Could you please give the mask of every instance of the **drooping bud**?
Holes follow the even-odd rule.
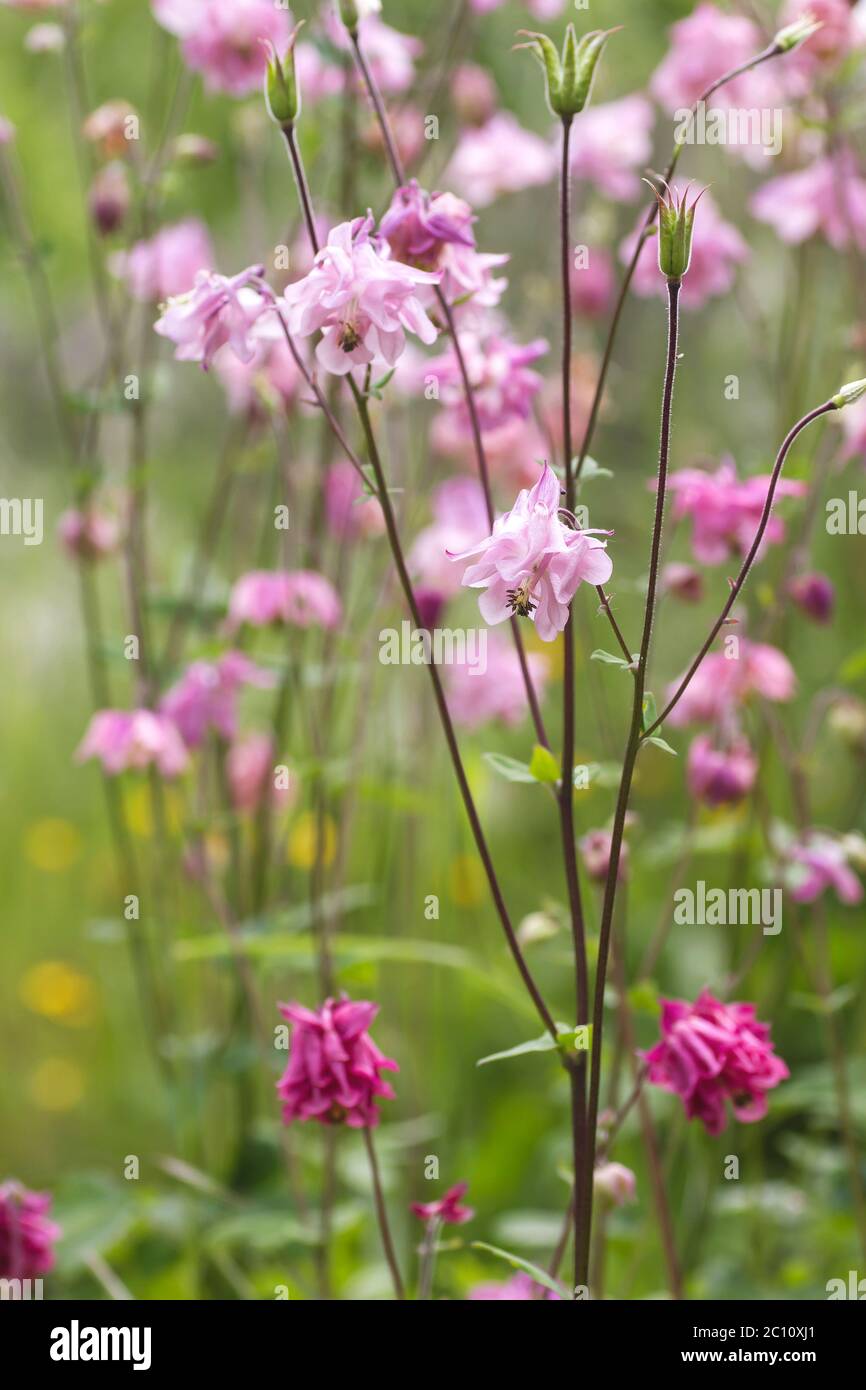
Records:
[[[846,384],[832,399],[833,404],[838,410],[857,401],[866,393],[866,378]]]
[[[212,164],[219,156],[219,147],[211,140],[204,136],[194,133],[183,133],[176,138],[172,146],[171,155],[172,160],[185,165],[198,166]]]
[[[123,223],[129,210],[131,197],[125,166],[118,161],[113,161],[97,172],[91,185],[88,196],[88,206],[95,225],[99,233],[104,236],[110,235],[119,229]]]
[[[284,130],[295,124],[301,112],[301,95],[296,75],[294,49],[297,37],[305,21],[301,21],[292,32],[282,61],[274,47],[269,41],[263,41],[267,54],[267,63],[265,79],[265,98],[269,113],[274,122]]]
[[[519,34],[528,39],[527,43],[516,45],[516,49],[528,49],[534,53],[545,72],[547,102],[553,114],[567,120],[580,113],[588,103],[597,64],[607,40],[616,29],[589,32],[578,41],[573,24],[567,26],[561,57],[550,37],[544,34],[520,30]]]
[[[620,1206],[636,1201],[636,1177],[633,1171],[618,1162],[606,1162],[595,1168],[593,1179],[594,1192],[611,1205]]]
[[[789,595],[806,616],[821,624],[827,624],[832,620],[835,604],[835,590],[833,584],[825,575],[818,573],[811,573],[793,578],[788,585]]]
[[[807,12],[795,21],[779,30],[773,39],[773,47],[780,52],[788,52],[804,43],[823,27],[822,23],[815,18],[813,14]]]
[[[665,185],[663,194],[651,184],[656,195],[659,208],[659,268],[670,283],[679,283],[689,269],[695,209],[704,189],[689,206],[687,202],[688,187],[682,195]]]

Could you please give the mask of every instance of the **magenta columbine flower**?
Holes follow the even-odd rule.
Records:
[[[636,1176],[632,1170],[620,1163],[609,1161],[597,1166],[594,1171],[593,1185],[595,1193],[602,1196],[612,1205],[621,1206],[636,1201]]]
[[[535,1282],[527,1273],[519,1272],[507,1281],[501,1282],[489,1282],[475,1286],[468,1294],[468,1301],[562,1301],[560,1295]]]
[[[282,623],[303,628],[317,626],[329,629],[337,627],[342,619],[342,608],[339,597],[329,580],[314,571],[300,570],[296,571],[252,571],[243,576],[234,584],[229,601],[228,630],[233,632],[245,622],[257,628]]]
[[[241,97],[257,89],[265,72],[266,62],[263,40],[269,40],[280,53],[286,48],[291,31],[291,17],[287,6],[275,5],[272,0],[151,0],[154,16],[160,25],[180,39],[183,58],[190,69],[203,75],[207,89]]]
[[[561,492],[559,482],[547,463],[533,490],[520,492],[513,508],[494,523],[493,533],[479,544],[449,557],[458,562],[476,554],[480,558],[465,570],[462,585],[486,590],[479,600],[480,612],[488,624],[497,624],[516,614],[532,618],[542,641],[552,641],[567,623],[570,603],[581,581],[596,585],[606,583],[613,570],[605,545],[592,533],[574,528],[561,519]]]
[[[237,701],[241,686],[248,685],[269,688],[275,684],[275,677],[255,664],[240,651],[229,651],[215,662],[198,661],[188,666],[182,677],[162,698],[159,709],[177,728],[188,747],[198,747],[203,743],[208,732],[212,729],[228,742],[234,738],[237,730]]]
[[[80,762],[96,757],[108,775],[117,775],[126,770],[139,771],[153,765],[165,778],[172,778],[185,771],[189,761],[188,753],[178,728],[163,714],[143,708],[131,711],[108,709],[96,712],[92,717],[84,737],[75,754],[76,760]]]
[[[714,807],[739,802],[751,791],[757,777],[758,761],[747,740],[738,735],[725,746],[718,746],[710,735],[699,735],[692,743],[688,755],[687,778],[690,794],[696,799]]]
[[[393,368],[406,347],[406,330],[415,334],[427,345],[435,341],[437,333],[418,296],[418,287],[438,283],[440,276],[390,260],[388,245],[372,238],[373,220],[370,216],[341,224],[330,232],[326,246],[320,250],[308,275],[284,290],[290,332],[304,338],[322,330],[316,356],[323,367],[332,374],[345,375],[354,368],[376,361]]]
[[[793,578],[788,585],[788,593],[803,613],[817,623],[824,625],[831,621],[835,607],[835,589],[833,583],[826,575],[819,573],[810,573]]]
[[[187,218],[180,222],[163,227],[151,238],[138,241],[125,253],[119,253],[111,259],[111,271],[124,279],[130,294],[139,301],[156,303],[184,294],[193,289],[199,272],[213,270],[215,258],[207,226],[197,218]]]
[[[711,565],[722,563],[734,555],[744,556],[752,545],[761,519],[771,481],[770,475],[763,474],[739,480],[733,459],[727,455],[714,472],[693,468],[680,469],[669,477],[669,486],[674,496],[673,516],[675,520],[690,518],[692,525],[692,545],[695,557],[700,563]],[[775,499],[804,496],[807,487],[799,481],[780,479],[775,490]],[[781,519],[773,513],[768,523],[761,548],[784,540],[785,528]]]
[[[412,1202],[409,1209],[424,1222],[436,1221],[446,1224],[465,1224],[475,1216],[474,1209],[462,1204],[462,1199],[468,1189],[468,1182],[462,1182],[448,1189],[440,1199],[425,1203]]]
[[[669,51],[654,73],[650,83],[651,94],[670,113],[690,108],[713,82],[736,66],[748,61],[767,44],[758,25],[745,16],[725,14],[712,3],[700,3],[694,11],[671,27]],[[781,93],[778,80],[763,66],[725,84],[712,98],[712,107],[773,107],[779,105]]]
[[[788,850],[788,858],[793,867],[790,877],[792,897],[798,902],[813,903],[826,891],[832,889],[843,904],[856,905],[863,900],[864,890],[860,880],[850,867],[844,842],[828,834],[812,831]]]
[[[345,995],[338,1000],[327,999],[319,1011],[312,1011],[296,1003],[279,1005],[280,1013],[293,1024],[288,1066],[276,1087],[282,1102],[283,1122],[314,1120],[326,1124],[345,1124],[352,1128],[375,1127],[379,1119],[376,1102],[379,1098],[395,1099],[394,1089],[380,1076],[383,1071],[399,1071],[398,1064],[381,1053],[367,1031],[378,1012],[378,1005],[364,1001],[352,1001]]]
[[[483,652],[474,663],[467,660],[454,662],[444,669],[448,707],[456,723],[470,731],[479,728],[494,720],[500,720],[508,726],[515,726],[524,719],[528,710],[526,688],[519,657],[512,642],[493,632],[488,632]],[[548,665],[542,653],[530,652],[525,655],[537,697],[542,700],[548,675]]]
[[[796,676],[789,660],[780,650],[768,644],[755,643],[744,637],[737,637],[735,647],[711,654],[705,657],[681,698],[668,717],[668,722],[676,728],[695,723],[724,723],[753,694],[774,702],[785,702],[793,698],[796,690]],[[678,679],[668,688],[667,699],[671,698],[680,684]]]
[[[52,1205],[51,1195],[32,1192],[12,1180],[0,1185],[0,1279],[33,1279],[49,1273],[55,1265],[54,1245],[61,1235],[61,1228],[49,1220],[47,1215]]]
[[[705,989],[693,1004],[675,1000],[662,1000],[661,1041],[644,1054],[650,1083],[681,1096],[688,1119],[698,1118],[712,1136],[720,1134],[727,1125],[726,1102],[730,1101],[735,1117],[746,1124],[762,1119],[767,1111],[767,1093],[790,1075],[787,1066],[774,1052],[769,1025],[757,1022],[755,1005],[743,1003],[724,1004]]]
[[[440,273],[443,293],[450,302],[471,300],[477,305],[491,307],[498,303],[507,281],[493,279],[492,271],[508,262],[508,255],[479,254],[473,230],[474,214],[466,202],[450,193],[427,193],[414,180],[398,190],[380,224],[380,235],[388,242],[394,259],[422,270]]]
[[[232,278],[200,270],[191,290],[168,300],[154,326],[154,331],[176,343],[175,358],[182,361],[198,361],[207,369],[217,350],[227,344],[242,362],[252,362],[256,352],[256,341],[251,330],[270,304],[255,285],[264,274],[264,267],[250,266]]]

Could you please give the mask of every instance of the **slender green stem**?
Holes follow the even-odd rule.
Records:
[[[372,1131],[369,1127],[363,1127],[363,1132],[370,1168],[377,1217],[384,1252],[391,1274],[396,1299],[402,1301],[406,1297],[390,1229],[373,1138]]]

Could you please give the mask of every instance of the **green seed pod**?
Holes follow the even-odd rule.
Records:
[[[666,186],[664,196],[653,187],[659,206],[659,268],[669,282],[680,282],[688,270],[690,264],[692,239],[695,211],[701,192],[689,206],[687,203],[688,189],[681,195]]]
[[[578,41],[573,24],[567,26],[561,57],[550,37],[544,34],[527,31],[517,31],[529,41],[515,46],[519,49],[528,49],[534,53],[544,70],[548,105],[553,114],[563,119],[569,119],[581,112],[587,105],[598,60],[609,36],[617,30],[592,31]]]
[[[291,35],[282,61],[271,43],[266,43],[267,55],[267,65],[265,81],[265,98],[269,113],[274,122],[282,128],[292,127],[298,119],[301,111],[301,95],[296,75],[294,49],[298,34],[303,24],[301,20]]]

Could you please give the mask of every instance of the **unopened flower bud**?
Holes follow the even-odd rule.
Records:
[[[24,42],[25,49],[29,52],[38,54],[59,52],[63,50],[66,40],[65,32],[61,25],[52,23],[35,24],[27,33]]]
[[[360,20],[368,15],[379,13],[381,9],[381,0],[338,0],[338,8],[341,20],[351,35],[356,35]]]
[[[597,64],[607,40],[616,30],[590,32],[577,41],[573,23],[567,26],[561,57],[552,41],[547,35],[522,30],[518,33],[530,41],[516,47],[529,49],[534,52],[545,72],[547,102],[553,114],[567,120],[580,113],[588,103]]]
[[[773,47],[780,52],[787,52],[799,46],[810,38],[823,27],[821,22],[817,20],[811,13],[806,13],[790,24],[778,31],[773,40]]]
[[[105,103],[91,112],[84,121],[82,129],[86,139],[100,147],[101,153],[107,158],[118,156],[126,151],[137,120],[134,108],[122,98]]]
[[[860,698],[853,695],[846,695],[833,704],[828,717],[829,728],[850,747],[861,753],[866,752],[866,704]]]
[[[855,402],[866,393],[866,378],[846,384],[832,399],[833,405],[838,409]]]
[[[172,159],[181,164],[197,166],[211,164],[219,157],[219,148],[215,143],[206,137],[193,133],[184,133],[177,137],[172,146]]]
[[[104,236],[110,235],[121,227],[129,210],[131,198],[125,166],[115,160],[97,173],[91,185],[88,197],[88,205],[95,225],[100,234]]]
[[[595,1168],[593,1184],[595,1193],[607,1200],[609,1204],[619,1206],[636,1201],[636,1178],[634,1172],[624,1165],[614,1162],[607,1162]]]
[[[789,584],[788,591],[792,599],[803,612],[817,623],[826,624],[832,619],[835,605],[835,590],[833,584],[825,575],[818,573],[810,573],[793,579]]]
[[[654,188],[659,206],[659,266],[663,275],[672,283],[679,283],[688,270],[690,264],[694,216],[697,203],[702,194],[698,194],[691,205],[687,204],[688,188],[681,196],[676,190],[665,186],[664,195]]]
[[[304,22],[300,22],[291,35],[282,61],[270,41],[264,43],[267,53],[267,64],[265,82],[265,95],[268,111],[275,123],[284,129],[293,126],[299,117],[301,108],[301,95],[296,75],[294,49],[298,34]]]

